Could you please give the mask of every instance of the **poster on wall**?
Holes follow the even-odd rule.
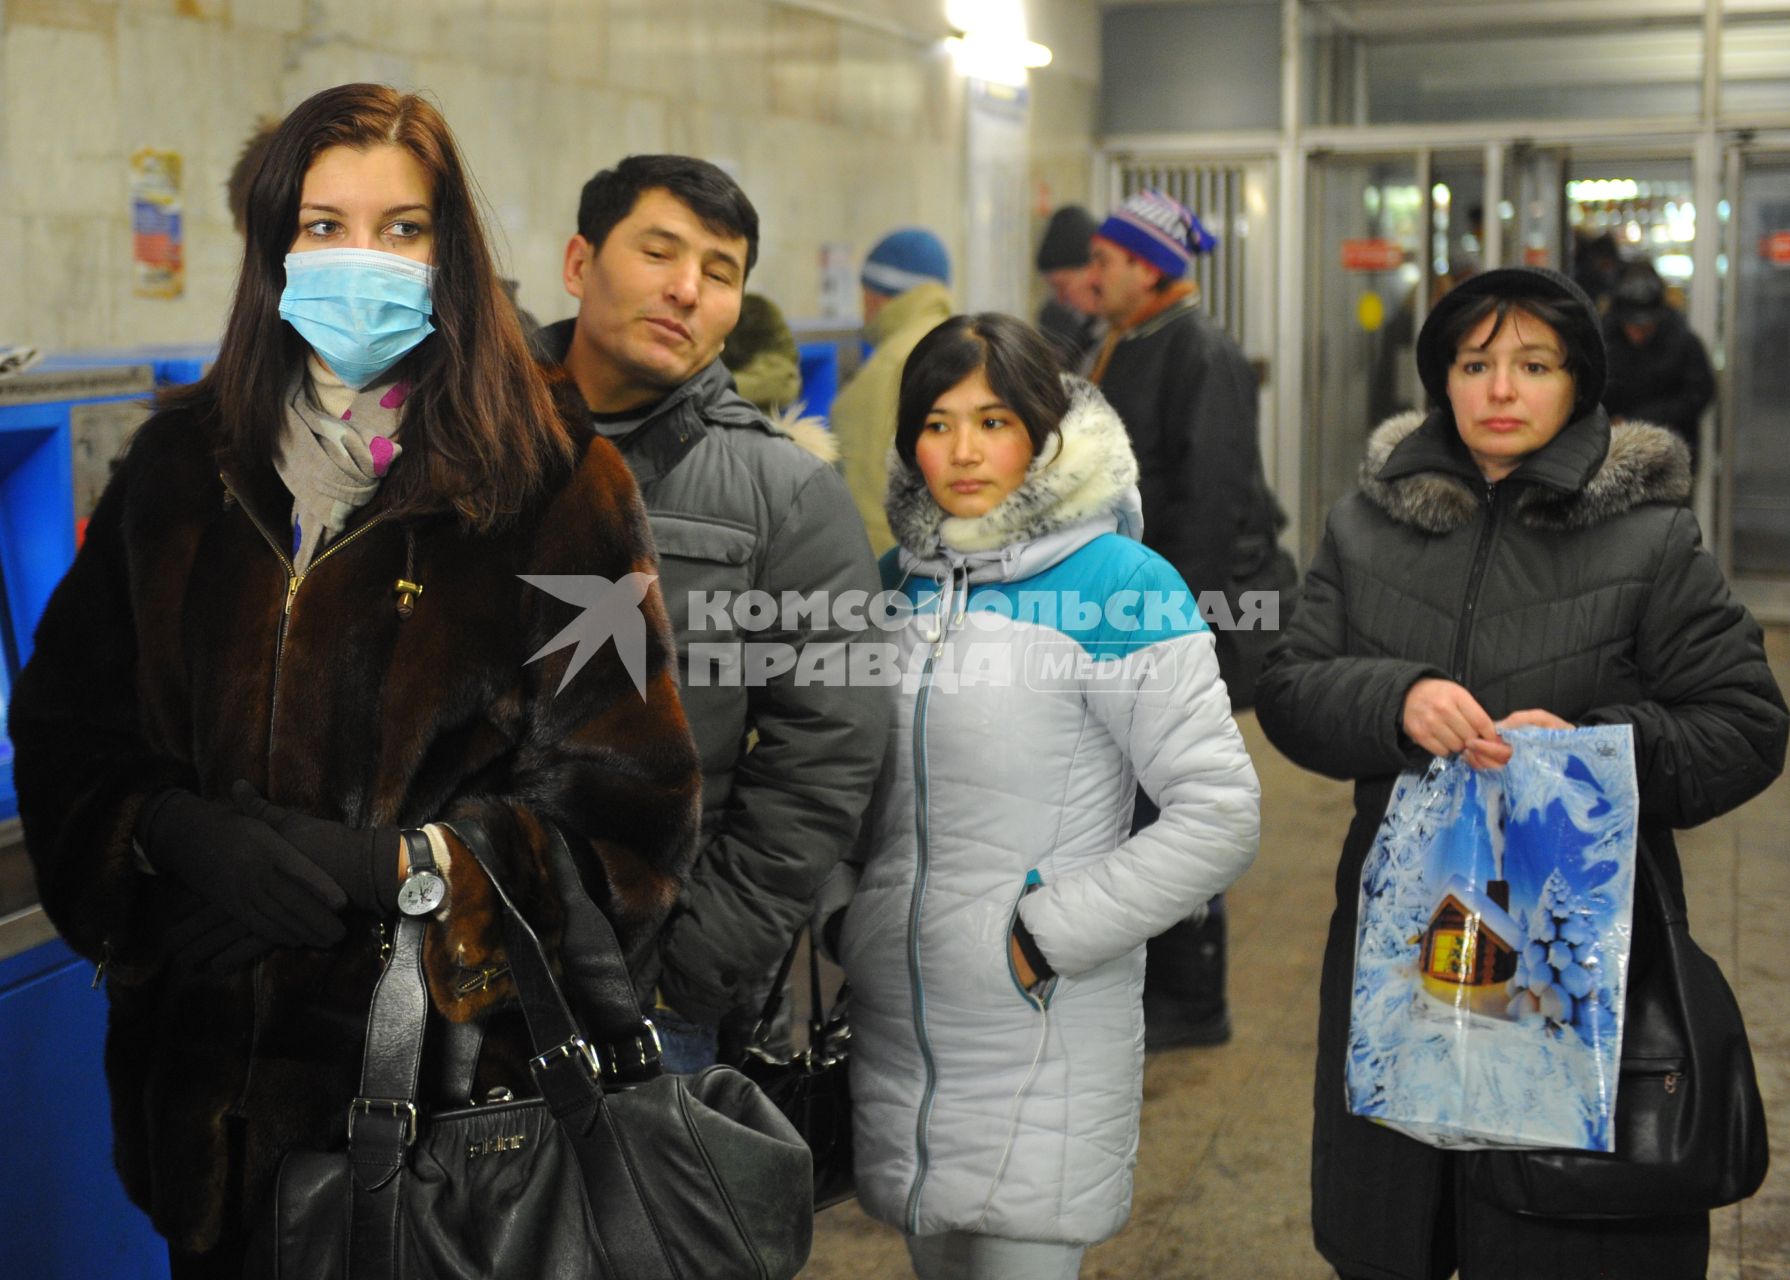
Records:
[[[132,226],[133,292],[138,297],[175,298],[184,293],[183,236],[181,193],[182,160],[179,152],[146,148],[132,154],[130,191]]]

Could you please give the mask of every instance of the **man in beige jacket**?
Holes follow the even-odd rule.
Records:
[[[922,228],[906,228],[888,234],[872,249],[861,272],[866,337],[875,349],[834,400],[829,417],[841,450],[843,472],[853,500],[864,521],[873,552],[879,556],[896,544],[884,513],[887,453],[894,440],[898,393],[903,366],[920,339],[953,313],[948,252],[935,234]]]

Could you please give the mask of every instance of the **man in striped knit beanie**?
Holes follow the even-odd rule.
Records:
[[[1203,608],[1221,592],[1229,609],[1210,612],[1220,670],[1236,710],[1252,705],[1255,680],[1272,631],[1227,629],[1229,619],[1250,617],[1239,598],[1243,590],[1292,584],[1272,580],[1291,563],[1276,543],[1284,517],[1265,483],[1257,434],[1258,381],[1240,346],[1199,307],[1196,285],[1185,278],[1196,255],[1212,253],[1218,242],[1184,204],[1148,189],[1130,197],[1098,227],[1090,247],[1094,289],[1109,330],[1090,374],[1124,422],[1139,462],[1145,543],[1173,563]],[[1147,1048],[1223,1043],[1231,1036],[1225,989],[1225,922],[1222,896],[1213,901],[1206,920],[1182,922],[1149,942],[1144,1003]],[[1140,792],[1136,826],[1155,821],[1155,807]]]

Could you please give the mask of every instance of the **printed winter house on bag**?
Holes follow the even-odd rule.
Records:
[[[1363,870],[1346,1080],[1350,1111],[1441,1147],[1543,1146],[1611,1152],[1635,868],[1637,797],[1631,731],[1626,725],[1564,731],[1524,730],[1505,735],[1514,752],[1505,769],[1481,772],[1454,758],[1400,777]]]

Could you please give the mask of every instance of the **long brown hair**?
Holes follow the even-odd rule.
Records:
[[[521,509],[572,456],[572,443],[541,370],[530,355],[514,310],[497,275],[473,192],[452,133],[437,109],[424,98],[365,82],[326,89],[297,106],[278,127],[248,191],[245,257],[217,361],[202,382],[169,395],[163,402],[217,416],[222,459],[248,469],[266,463],[278,446],[284,415],[283,397],[309,349],[277,312],[285,280],[284,259],[295,237],[304,177],[316,156],[328,147],[400,146],[416,159],[433,183],[434,232],[433,333],[400,366],[414,388],[403,412],[404,455],[385,483],[384,499],[398,513],[453,509],[473,528],[490,528]]]

